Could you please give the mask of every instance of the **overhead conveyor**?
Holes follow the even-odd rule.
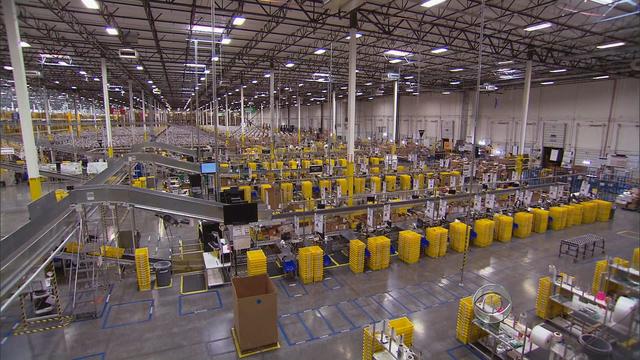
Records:
[[[131,162],[142,162],[153,163],[156,165],[162,166],[190,173],[200,174],[200,165],[197,163],[180,160],[153,153],[136,152],[126,155],[126,158]]]

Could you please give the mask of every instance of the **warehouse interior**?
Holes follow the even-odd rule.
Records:
[[[640,359],[640,3],[634,0],[321,0],[1,0],[0,55],[0,358],[5,359],[430,359],[472,360],[603,359]]]

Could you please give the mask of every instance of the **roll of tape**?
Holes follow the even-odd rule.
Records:
[[[549,349],[551,345],[552,340],[554,333],[546,329],[540,325],[533,327],[530,338],[532,343],[544,349]]]

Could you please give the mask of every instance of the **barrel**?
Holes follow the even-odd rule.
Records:
[[[156,287],[167,287],[171,285],[172,273],[172,265],[170,261],[159,261],[154,264],[154,268],[156,275]]]

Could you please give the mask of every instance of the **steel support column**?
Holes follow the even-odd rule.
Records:
[[[523,97],[522,116],[522,122],[520,144],[518,150],[518,155],[523,155],[525,142],[528,113],[530,93],[531,82],[532,72],[532,60],[528,60],[526,64],[525,78],[524,87]]]
[[[109,97],[108,88],[108,82],[106,60],[105,58],[101,58],[101,71],[102,81],[103,99],[105,114],[105,123],[107,139],[106,147],[107,149],[107,154],[109,158],[113,158],[113,152],[112,133],[110,115]]]

